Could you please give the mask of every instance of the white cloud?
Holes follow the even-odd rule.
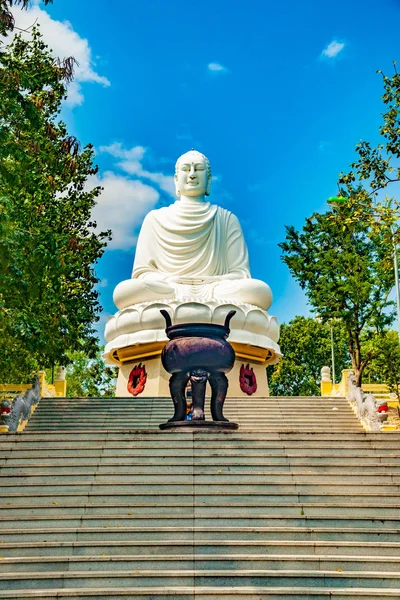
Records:
[[[212,72],[217,73],[227,72],[227,68],[221,64],[219,63],[213,62],[208,64],[208,70]]]
[[[345,43],[339,42],[337,40],[333,40],[322,52],[321,55],[328,58],[333,58],[337,56],[344,48],[345,47]]]
[[[22,29],[28,28],[37,21],[40,25],[40,29],[45,42],[52,50],[55,56],[62,59],[73,56],[78,63],[75,67],[75,75],[74,80],[69,87],[69,92],[67,103],[70,107],[82,104],[84,99],[81,89],[81,83],[96,83],[105,86],[109,86],[110,82],[107,78],[97,73],[88,40],[82,37],[76,32],[68,21],[63,22],[52,19],[48,13],[35,4],[26,11],[17,6],[12,9],[18,27]],[[22,35],[30,35],[29,32]]]
[[[137,180],[131,180],[126,177],[118,175],[110,171],[106,171],[102,176],[97,175],[90,178],[87,184],[89,189],[99,185],[105,189],[97,200],[97,204],[93,210],[92,217],[97,223],[97,231],[111,229],[113,233],[113,240],[108,244],[108,249],[128,250],[135,246],[137,239],[136,231],[141,224],[144,217],[154,206],[160,197],[158,191],[151,186]]]
[[[108,286],[108,280],[106,278],[99,281],[96,286],[98,289],[103,288],[109,287]]]
[[[120,142],[116,142],[108,146],[99,147],[101,152],[105,152],[120,160],[117,164],[118,167],[130,175],[153,182],[163,191],[174,197],[175,191],[174,180],[173,176],[166,175],[160,172],[155,172],[144,169],[142,163],[146,153],[146,149],[142,146],[136,146],[129,149],[125,149]]]
[[[144,146],[135,146],[127,150],[120,142],[115,142],[107,146],[101,146],[98,151],[109,154],[117,160],[115,166],[123,170],[126,174],[120,174],[110,170],[90,178],[87,183],[88,189],[98,186],[104,187],[103,191],[97,200],[97,205],[93,208],[92,217],[97,223],[97,231],[112,230],[112,241],[108,244],[107,249],[129,251],[136,245],[138,231],[146,214],[160,201],[161,192],[174,196],[174,178],[161,172],[145,170],[142,163],[150,153]]]

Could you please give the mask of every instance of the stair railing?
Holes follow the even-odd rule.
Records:
[[[0,433],[13,433],[23,431],[29,419],[32,415],[41,397],[41,384],[39,376],[35,375],[32,387],[27,388],[23,395],[18,393],[13,399],[7,398],[3,399],[0,404]]]
[[[347,390],[348,388],[347,398],[356,415],[366,431],[380,431],[384,426],[388,418],[388,406],[386,399],[378,400],[370,393],[366,394],[361,388],[356,385],[356,379],[354,374],[350,373],[347,380]]]

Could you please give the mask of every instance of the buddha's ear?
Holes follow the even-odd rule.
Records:
[[[212,178],[211,173],[208,177],[207,186],[205,194],[207,196],[211,195],[210,194]]]
[[[180,190],[178,186],[178,178],[176,174],[174,177],[174,178],[176,194],[176,196],[180,196],[181,194]]]

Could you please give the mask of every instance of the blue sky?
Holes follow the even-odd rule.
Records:
[[[56,0],[46,9],[38,1],[27,14],[15,9],[17,22],[23,26],[38,18],[46,39],[59,56],[75,55],[80,63],[64,115],[70,130],[83,143],[94,143],[100,171],[93,183],[101,183],[106,188],[95,214],[101,227],[113,227],[116,237],[97,267],[105,318],[115,311],[111,295],[116,283],[130,276],[137,233],[144,215],[153,208],[172,201],[171,181],[177,156],[194,146],[210,158],[215,179],[210,200],[234,212],[240,219],[249,248],[252,275],[269,283],[275,296],[271,311],[282,322],[308,312],[305,298],[281,260],[277,244],[284,239],[284,224],[300,226],[314,210],[325,210],[325,199],[336,192],[337,173],[347,169],[354,157],[354,145],[362,138],[377,143],[381,110],[381,79],[376,70],[392,71],[392,61],[400,58],[400,0],[339,0],[335,2],[250,0],[236,3],[228,0],[177,1]]]

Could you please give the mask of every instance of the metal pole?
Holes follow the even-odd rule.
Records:
[[[332,363],[332,382],[334,386],[336,382],[335,379],[335,363],[334,348],[334,344],[333,327],[332,322],[330,326],[331,330],[331,343]]]
[[[396,296],[397,312],[398,326],[399,344],[400,342],[400,295],[399,284],[398,263],[397,248],[395,242],[393,227],[391,225],[392,242],[393,246],[393,256],[394,268],[395,278]]]

